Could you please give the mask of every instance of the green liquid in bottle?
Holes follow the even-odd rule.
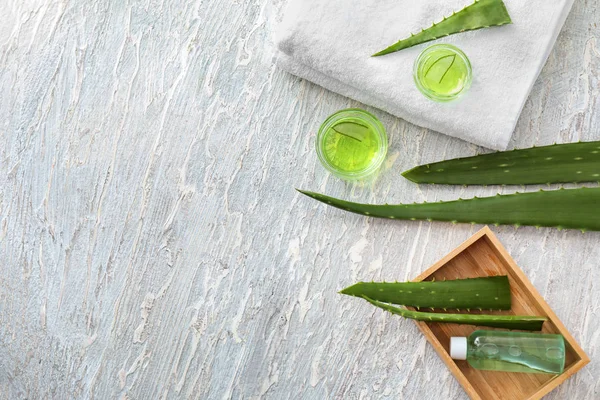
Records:
[[[340,120],[327,130],[323,138],[323,154],[327,162],[334,168],[343,172],[356,172],[365,170],[370,166],[376,156],[381,144],[374,130],[363,122],[358,119],[350,118]]]
[[[417,60],[415,80],[420,91],[431,99],[439,101],[447,101],[455,99],[470,87],[471,78],[471,67],[469,62],[463,52],[453,46],[447,45],[435,45],[425,49]]]
[[[468,338],[455,337],[451,339],[451,356],[456,359],[466,359],[471,366],[477,369],[512,372],[559,374],[563,372],[565,361],[565,348],[564,339],[562,335],[499,331],[487,331],[482,330],[473,332]]]

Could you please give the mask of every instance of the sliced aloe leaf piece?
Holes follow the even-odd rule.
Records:
[[[487,277],[439,281],[405,282],[359,282],[340,291],[340,293],[357,297],[365,297],[378,301],[408,306],[432,308],[475,309],[509,310],[511,306],[511,295],[509,282],[507,276],[493,276]]]

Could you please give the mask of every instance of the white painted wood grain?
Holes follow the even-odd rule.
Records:
[[[168,1],[0,0],[0,219],[0,399],[306,398],[311,399],[466,399],[464,393],[413,325],[335,292],[358,279],[406,279],[415,276],[477,230],[478,226],[372,220],[326,208],[299,195],[293,187],[318,190],[349,199],[376,202],[408,202],[513,192],[513,188],[418,187],[400,178],[399,172],[418,163],[477,153],[477,147],[409,124],[373,109],[389,130],[391,145],[387,167],[376,182],[360,186],[337,181],[320,168],[313,150],[315,130],[326,116],[341,108],[358,104],[275,69],[270,35],[284,1]],[[544,229],[500,227],[492,228],[591,357],[592,363],[547,398],[551,399],[600,399],[599,331],[600,234]],[[600,54],[599,7],[595,1],[577,0],[554,50],[526,106],[511,145],[515,147],[600,138]]]

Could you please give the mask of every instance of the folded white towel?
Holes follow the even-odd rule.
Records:
[[[281,68],[333,91],[381,109],[416,124],[492,149],[502,150],[507,147],[520,113],[535,81],[547,58],[574,0],[504,0],[514,24],[458,34],[380,57],[369,57],[374,53],[458,10],[469,4],[469,0],[290,0],[275,40],[279,51],[277,61]],[[463,50],[470,59],[473,69],[473,81],[470,91],[457,101],[444,104],[436,103],[424,97],[415,86],[412,76],[413,62],[422,50],[431,43],[451,43]]]

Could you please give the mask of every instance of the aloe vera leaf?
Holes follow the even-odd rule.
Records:
[[[373,300],[407,306],[435,308],[509,310],[511,306],[511,297],[509,281],[507,276],[494,276],[488,277],[439,281],[405,282],[388,283],[384,282],[360,282],[344,289],[339,293],[357,297],[367,297]]]
[[[307,191],[299,191],[314,199],[337,208],[363,215],[384,218],[410,220],[431,220],[455,222],[522,226],[526,225],[540,227],[554,227],[560,229],[571,229],[600,231],[600,188],[582,188],[577,189],[530,192],[471,199],[432,203],[388,205],[375,205],[354,203]]]
[[[438,313],[414,311],[406,309],[395,307],[388,304],[371,299],[367,297],[362,297],[367,301],[373,305],[394,314],[407,318],[425,322],[436,322],[462,324],[510,329],[537,331],[541,330],[543,323],[548,319],[544,317],[528,316],[498,315],[462,314]]]
[[[453,159],[419,166],[402,173],[404,177],[416,183],[458,184],[475,185],[506,184],[530,184],[591,182],[600,180],[600,141],[553,145],[493,153],[464,158]]]
[[[349,121],[345,121],[334,125],[331,129],[337,133],[351,138],[361,142],[365,140],[366,136],[370,133],[370,129],[367,127],[358,123]]]
[[[454,34],[477,29],[503,25],[512,23],[511,19],[505,5],[502,0],[476,0],[474,3],[451,15],[442,19],[439,23],[433,23],[432,26],[426,29],[422,29],[419,33],[413,34],[409,37],[396,43],[373,55],[374,56],[380,56],[411,47],[416,45]]]

